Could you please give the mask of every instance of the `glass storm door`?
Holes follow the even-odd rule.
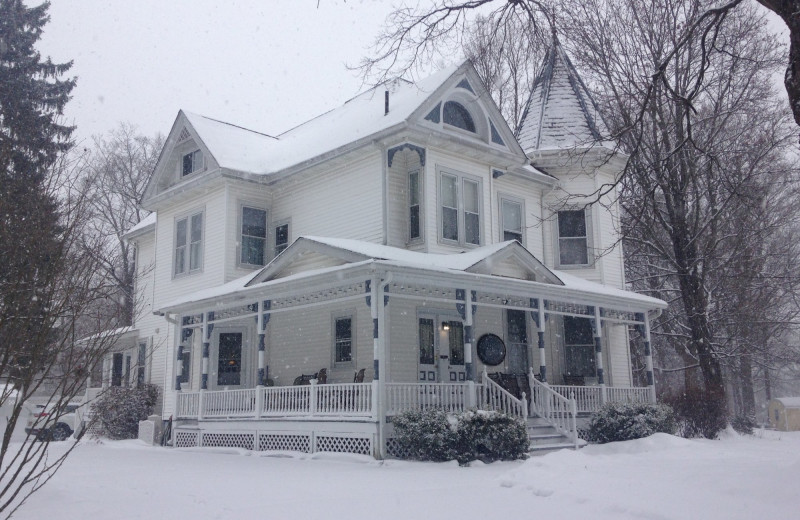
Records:
[[[419,348],[419,368],[418,373],[420,382],[436,382],[437,378],[437,366],[436,359],[437,355],[435,317],[421,317],[419,320],[419,336],[418,340]]]
[[[527,373],[529,365],[528,354],[527,319],[526,321],[525,311],[506,309],[507,331],[508,367],[509,373],[516,375],[523,375]]]
[[[440,381],[444,383],[466,382],[466,375],[464,349],[464,338],[463,323],[459,320],[452,320],[445,318],[441,323],[441,328],[440,345],[444,348],[440,348],[439,365],[440,377]]]
[[[238,386],[242,384],[242,333],[220,333],[218,342],[217,377],[216,385],[219,387],[230,386]]]

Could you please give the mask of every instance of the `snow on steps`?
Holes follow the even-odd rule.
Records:
[[[575,449],[575,445],[570,438],[560,433],[542,419],[538,418],[529,418],[527,421],[527,427],[530,444],[529,453],[533,455],[541,455],[553,451],[561,449]],[[583,447],[586,443],[582,440],[579,440],[578,448]]]

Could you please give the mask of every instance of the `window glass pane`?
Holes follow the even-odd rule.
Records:
[[[444,104],[443,115],[444,122],[451,125],[471,132],[475,132],[475,124],[468,110],[461,104],[453,101],[449,101]]]
[[[241,242],[241,263],[253,265],[264,265],[264,252],[266,240],[262,238],[243,236]]]
[[[278,254],[288,247],[288,239],[289,237],[288,232],[289,224],[283,224],[275,228],[275,254]]]
[[[202,240],[202,222],[203,214],[196,214],[191,217],[191,242],[198,242]]]
[[[413,206],[419,204],[419,172],[416,171],[409,174],[409,204]]]
[[[561,265],[588,265],[588,256],[587,243],[585,238],[563,238],[559,240],[559,260]]]
[[[457,178],[449,175],[442,175],[441,179],[442,201],[442,206],[453,208],[457,208]]]
[[[566,362],[566,373],[570,375],[575,375],[593,377],[596,373],[596,358],[594,348],[594,339],[591,319],[566,316],[564,318],[564,326]]]
[[[192,154],[187,154],[183,156],[182,173],[183,175],[187,175],[193,172]]]
[[[431,365],[434,364],[434,323],[432,319],[422,318],[419,321],[419,363]]]
[[[175,256],[175,274],[179,274],[185,271],[185,260],[186,246],[181,246],[176,249]]]
[[[218,363],[218,371],[217,384],[220,386],[241,384],[242,339],[242,333],[219,333]]]
[[[449,358],[450,365],[464,365],[464,348],[463,325],[461,321],[449,321],[449,337],[450,359]]]
[[[409,238],[411,239],[420,238],[420,207],[417,205],[411,207],[409,216],[410,220],[409,225]]]
[[[479,245],[480,243],[480,219],[478,214],[468,213],[465,216],[465,240],[467,243]]]
[[[442,238],[452,240],[458,240],[457,210],[453,208],[443,208],[442,215]]]
[[[591,320],[590,318],[584,318],[564,316],[565,339],[565,343],[569,345],[574,345],[578,344],[585,345],[594,345],[594,339]]]
[[[558,222],[559,236],[560,238],[569,237],[586,237],[586,231],[585,212],[582,210],[577,210],[573,211],[558,211]]]
[[[521,243],[522,243],[522,234],[509,231],[504,231],[503,234],[503,241],[506,241],[515,240]]]
[[[465,211],[473,213],[479,213],[479,208],[478,183],[466,180],[464,180],[464,207]]]
[[[176,248],[187,244],[187,219],[184,218],[176,222]]]
[[[259,209],[246,207],[242,207],[242,234],[255,237],[266,238],[266,211]]]
[[[335,362],[348,362],[352,360],[352,337],[351,318],[338,318],[335,323]]]
[[[189,269],[192,270],[198,269],[201,267],[202,255],[202,250],[201,243],[192,243],[190,246],[190,262]]]
[[[182,373],[180,382],[184,383],[188,383],[190,381],[191,359],[191,355],[188,350],[184,350],[182,356]]]
[[[504,231],[510,231],[521,234],[522,228],[522,213],[520,204],[512,201],[502,200],[503,226]]]

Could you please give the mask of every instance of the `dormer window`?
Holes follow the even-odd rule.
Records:
[[[198,149],[184,155],[182,161],[182,175],[185,176],[195,172],[203,168],[203,156],[202,151]]]
[[[467,109],[461,104],[455,101],[449,101],[444,104],[443,111],[443,119],[444,123],[448,124],[461,129],[474,133],[476,132],[476,127],[473,118]]]

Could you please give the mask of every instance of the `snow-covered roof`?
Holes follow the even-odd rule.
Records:
[[[155,225],[157,220],[157,214],[154,212],[152,212],[138,223],[129,229],[125,233],[124,238],[131,238],[142,233],[150,227]]]
[[[601,117],[597,106],[559,42],[555,38],[553,44],[546,56],[542,72],[534,83],[523,114],[522,120],[516,132],[518,141],[527,154],[534,150],[574,148],[601,144],[602,140],[607,138],[609,132]]]
[[[779,398],[774,399],[778,401],[785,407],[790,408],[800,408],[800,397],[783,397]]]
[[[395,80],[375,87],[349,100],[339,107],[285,132],[276,137],[187,112],[183,112],[220,167],[255,174],[272,174],[348,145],[405,121],[437,89],[458,70],[458,66],[450,66],[416,83],[400,80]],[[385,93],[389,90],[389,112],[385,114]]]
[[[111,337],[121,337],[130,335],[138,330],[131,326],[127,326],[114,329],[105,330],[78,340],[80,342],[84,342],[93,340],[98,339],[103,339]]]

